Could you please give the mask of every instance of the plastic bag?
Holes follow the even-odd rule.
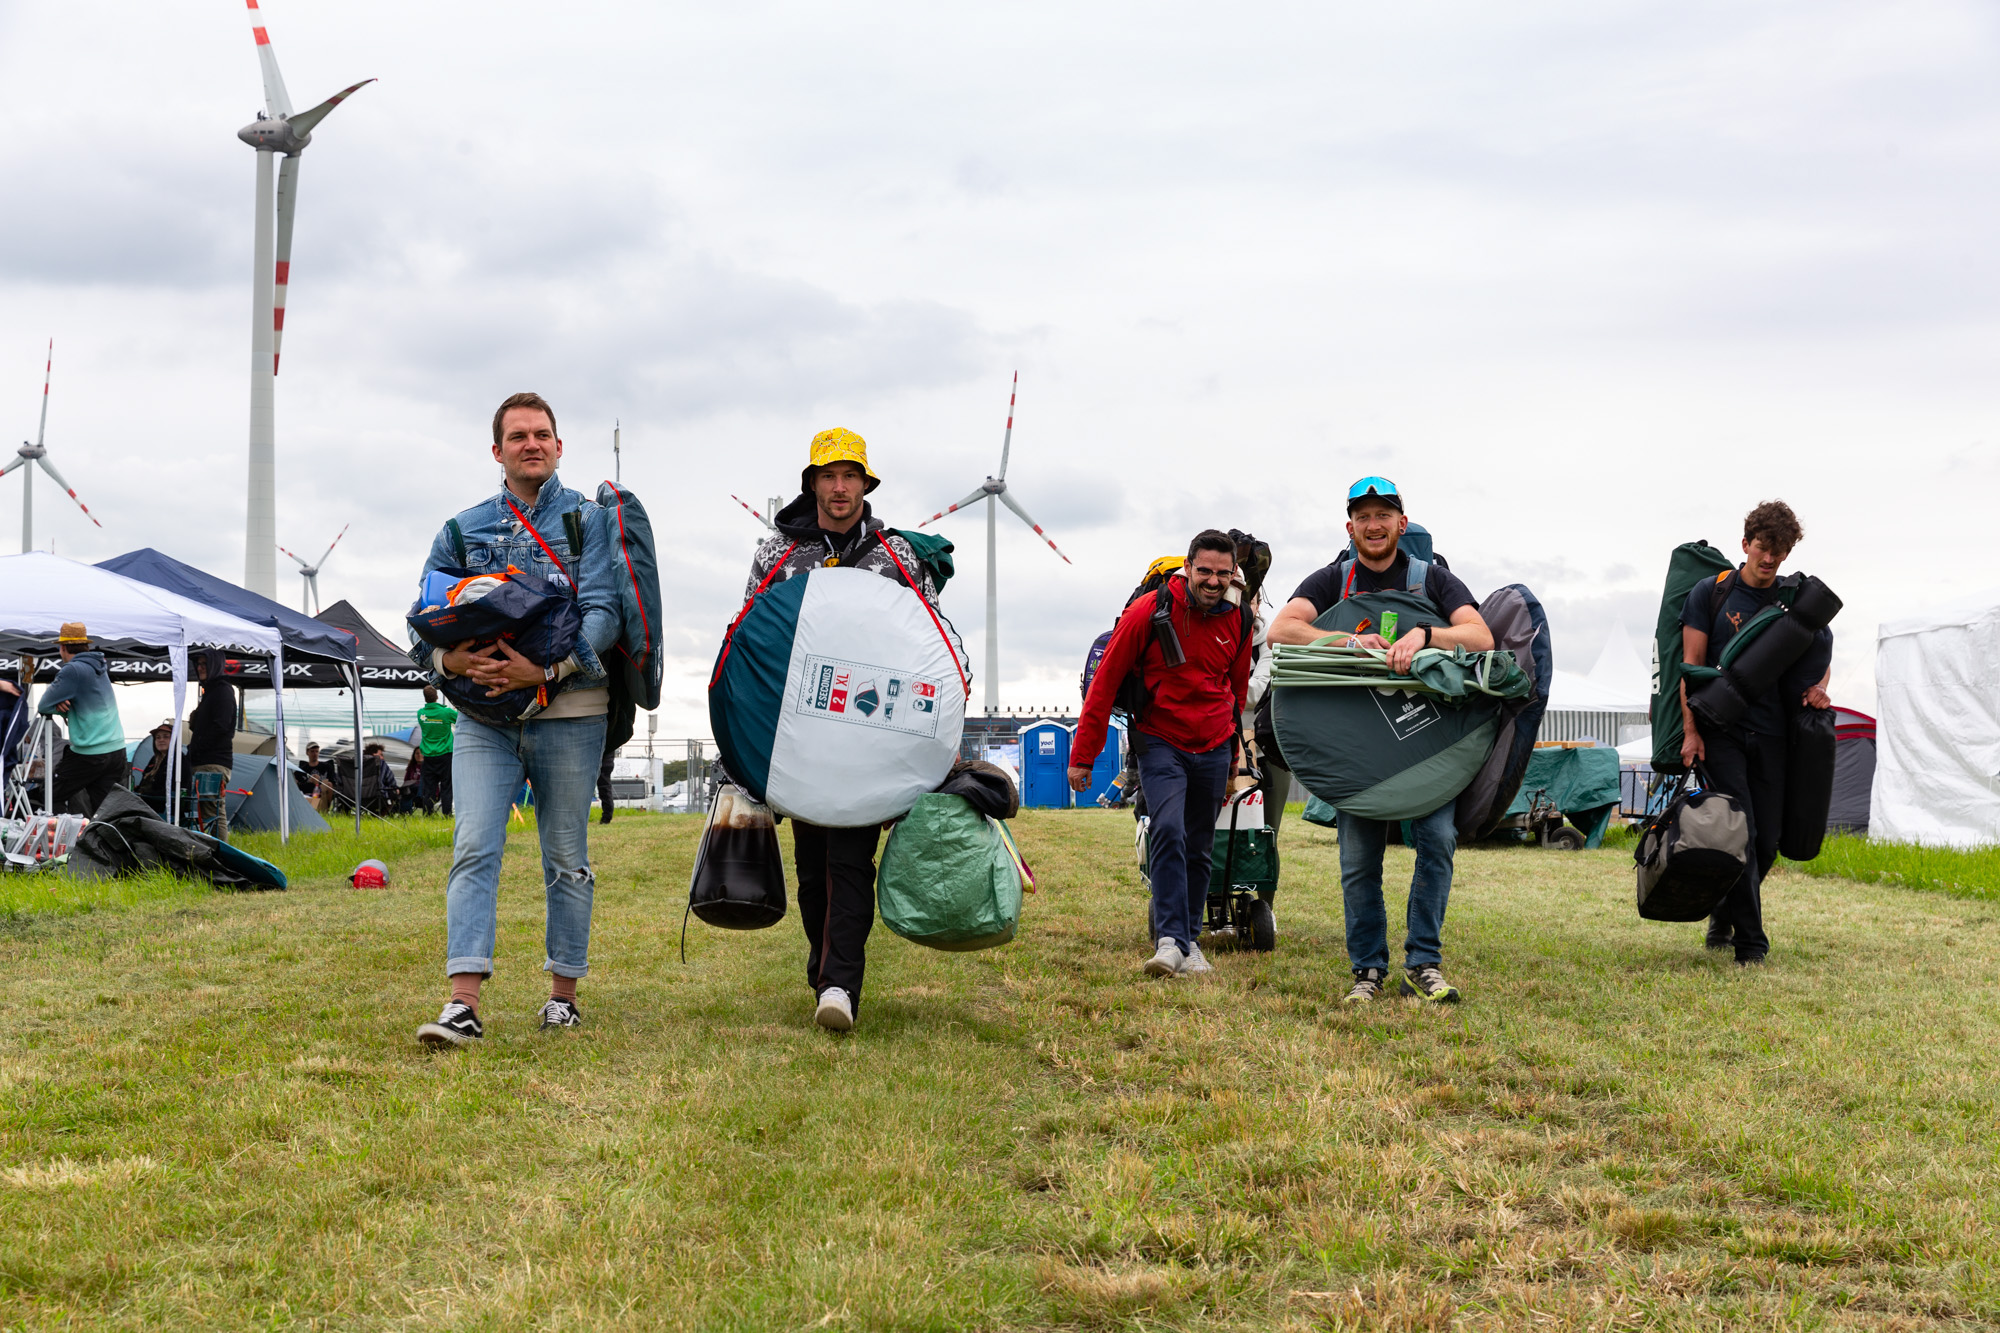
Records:
[[[950,951],[971,951],[998,946],[1014,939],[1022,902],[1023,872],[1001,824],[980,813],[962,796],[930,792],[919,799],[912,811],[893,828],[881,857],[877,894],[882,921],[895,933],[920,945]]]
[[[698,848],[690,888],[690,911],[705,923],[722,929],[749,930],[774,926],[786,915],[786,893],[783,867],[773,813],[734,784],[721,784],[713,800]]]

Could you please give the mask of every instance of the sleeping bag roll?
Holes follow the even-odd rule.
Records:
[[[1836,767],[1837,731],[1833,710],[1802,706],[1794,710],[1788,725],[1785,792],[1779,846],[1780,854],[1789,860],[1801,862],[1813,860],[1819,853],[1827,828]]]
[[[946,778],[959,751],[968,686],[963,651],[946,623],[920,595],[901,583],[857,568],[817,568],[775,584],[752,598],[723,644],[709,690],[710,724],[727,771],[749,794],[784,815],[827,827],[862,827],[902,816]]]
[[[1816,638],[1843,606],[1840,600],[1819,578],[1805,575],[1787,608],[1751,639],[1755,621],[1744,629],[1741,644],[1732,639],[1721,664],[1725,675],[1689,689],[1689,709],[1706,725],[1718,728],[1732,727],[1747,712],[1748,701],[1761,695],[1812,648]]]
[[[1479,693],[1457,702],[1401,688],[1273,686],[1273,727],[1287,765],[1311,794],[1345,814],[1385,821],[1418,818],[1457,798],[1491,757],[1500,728],[1501,700]],[[1364,621],[1376,624],[1384,611],[1395,611],[1403,634],[1425,625],[1444,627],[1446,622],[1426,598],[1404,591],[1378,591],[1347,597],[1319,616],[1314,626],[1328,633],[1354,632]]]

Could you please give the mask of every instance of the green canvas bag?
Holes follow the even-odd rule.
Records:
[[[951,951],[973,951],[1002,945],[1014,938],[1022,904],[1022,873],[1013,856],[1003,825],[976,811],[964,797],[942,793],[922,795],[909,813],[893,827],[880,860],[877,895],[881,918],[891,931],[922,946]]]

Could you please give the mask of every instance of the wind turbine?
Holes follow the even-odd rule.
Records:
[[[52,338],[49,344],[45,369],[44,395],[36,441],[32,444],[23,441],[15,458],[0,468],[0,478],[17,469],[23,469],[22,553],[32,551],[32,515],[33,469],[27,466],[31,463],[38,464],[98,527],[103,526],[78,499],[74,490],[48,460],[44,443],[50,379],[52,372]]]
[[[751,508],[748,504],[732,493],[730,497],[769,531],[774,533],[777,531],[774,520],[782,505],[781,500],[774,497],[767,502],[767,512],[761,512]]]
[[[1010,453],[1012,424],[1019,377],[1016,370],[1013,378],[999,475],[987,477],[980,487],[960,501],[919,524],[923,527],[983,498],[986,502],[987,534],[985,653],[985,709],[989,715],[999,712],[998,671],[996,501],[1009,509],[1033,530],[1066,563],[1072,563],[1032,518],[1009,494],[1005,477]]]
[[[248,486],[245,587],[267,597],[276,597],[274,384],[281,345],[297,197],[300,155],[311,141],[313,129],[342,101],[374,79],[360,81],[307,111],[294,113],[256,0],[246,0],[262,73],[267,108],[237,136],[257,151]],[[283,154],[283,165],[277,169],[275,209],[276,249],[273,254],[273,156]]]
[[[316,616],[321,608],[317,579],[319,573],[350,525],[344,526],[319,560],[310,565],[299,556],[283,547],[276,548],[298,563],[302,577],[302,611]]]

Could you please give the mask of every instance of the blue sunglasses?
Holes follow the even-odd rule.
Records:
[[[1380,476],[1368,476],[1354,483],[1349,489],[1347,498],[1351,502],[1373,495],[1400,500],[1400,495],[1394,483]]]

